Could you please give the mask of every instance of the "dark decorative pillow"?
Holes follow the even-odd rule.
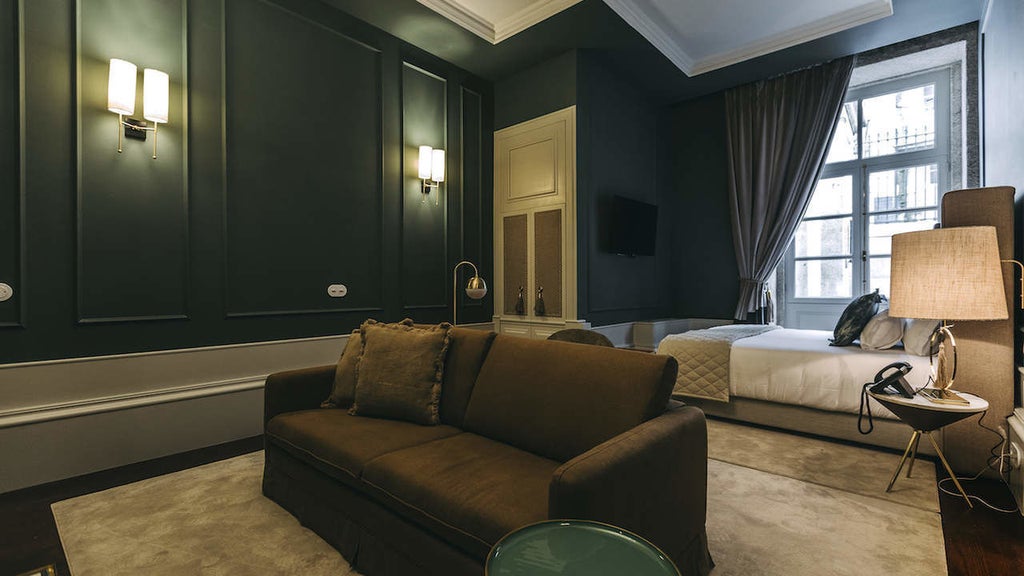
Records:
[[[859,297],[850,303],[843,312],[834,330],[834,337],[830,341],[830,346],[845,346],[852,345],[859,337],[861,332],[873,316],[877,314],[880,303],[886,299],[880,295],[877,289],[873,292]]]
[[[329,397],[321,404],[321,408],[348,408],[353,404],[356,381],[356,366],[362,353],[362,343],[361,332],[357,329],[352,332],[343,353],[339,359],[336,369],[333,390]]]
[[[449,344],[450,324],[445,323],[427,328],[415,327],[410,319],[400,323],[387,325],[368,319],[360,329],[363,346],[357,367],[354,400],[350,413],[354,415],[397,419],[428,425],[439,425],[439,406],[444,364]]]

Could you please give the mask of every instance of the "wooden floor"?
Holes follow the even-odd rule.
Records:
[[[256,437],[96,473],[0,495],[0,576],[12,576],[50,564],[55,565],[58,576],[69,576],[67,564],[50,508],[52,503],[85,494],[252,452],[262,448],[262,437]],[[962,498],[939,493],[949,576],[1021,576],[1024,565],[1024,518],[1019,513],[1009,514],[998,513],[976,503],[974,509],[968,509]],[[1004,484],[991,480],[980,480],[963,484],[968,493],[981,496],[997,507],[1010,508],[1014,506],[1012,497]],[[945,474],[939,465],[937,472],[940,478]],[[946,482],[950,490],[954,490],[952,483]]]

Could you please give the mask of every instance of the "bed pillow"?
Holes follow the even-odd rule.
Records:
[[[865,350],[882,350],[892,348],[902,339],[904,330],[904,319],[890,317],[888,308],[884,308],[872,317],[860,333],[860,347]]]
[[[877,315],[880,302],[885,301],[885,297],[880,295],[877,289],[873,292],[859,297],[851,302],[843,312],[834,330],[834,336],[830,341],[830,346],[845,346],[852,345],[859,337],[863,329],[873,316]]]
[[[411,319],[395,324],[384,324],[368,319],[360,328],[363,347],[357,366],[354,399],[350,413],[354,415],[396,419],[427,425],[439,424],[439,404],[445,358],[449,344],[450,324],[446,323],[426,328],[412,326]]]
[[[917,319],[905,319],[903,342],[906,353],[918,356],[930,356],[937,351],[938,345],[932,346],[931,339],[932,334],[941,322],[937,320]]]
[[[356,329],[352,332],[348,339],[347,344],[339,360],[335,371],[334,386],[330,396],[321,404],[322,408],[349,408],[353,401],[356,382],[356,366],[362,351],[362,340],[360,330]]]

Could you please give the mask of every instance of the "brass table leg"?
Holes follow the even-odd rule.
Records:
[[[915,461],[921,435],[919,432],[913,440],[911,453],[909,462],[908,471],[906,477],[909,478],[911,477],[912,471]]]
[[[969,508],[974,508],[969,498],[965,492],[944,456],[941,450],[929,433],[925,433],[927,434],[941,461],[947,472],[952,479],[956,487],[968,504]]]
[[[888,485],[886,492],[890,492],[904,465],[912,449],[915,445],[921,435],[920,431],[915,430],[910,440],[902,457],[898,467]]]

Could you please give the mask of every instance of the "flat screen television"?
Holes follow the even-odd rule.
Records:
[[[609,248],[611,253],[630,256],[651,256],[655,254],[657,231],[657,206],[655,205],[615,195],[612,199],[610,207],[609,230]]]

